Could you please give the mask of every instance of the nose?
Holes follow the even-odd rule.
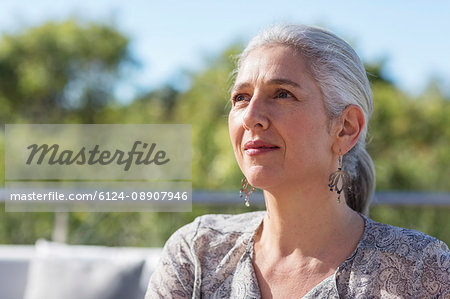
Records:
[[[249,130],[253,130],[257,129],[266,130],[269,126],[270,122],[268,116],[267,105],[264,100],[260,95],[254,94],[249,103],[243,116],[242,122],[244,129]]]

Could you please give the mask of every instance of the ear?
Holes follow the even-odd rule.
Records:
[[[357,142],[365,123],[364,115],[362,110],[359,106],[355,105],[348,105],[335,124],[335,128],[334,133],[335,139],[332,146],[332,149],[336,155],[340,154],[343,155],[349,151]]]

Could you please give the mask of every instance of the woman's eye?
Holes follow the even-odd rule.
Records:
[[[280,91],[277,91],[276,97],[279,98],[286,98],[293,97],[292,93],[288,92],[290,91],[282,90],[278,90]]]
[[[248,96],[241,94],[239,94],[235,96],[234,95],[233,102],[235,102],[235,103],[244,101],[248,100]]]

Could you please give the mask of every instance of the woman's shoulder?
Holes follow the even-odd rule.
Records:
[[[355,297],[359,294],[370,294],[378,297],[383,294],[402,297],[425,298],[440,298],[449,295],[447,291],[450,287],[450,252],[445,243],[433,237],[418,231],[394,226],[377,222],[364,216],[366,222],[365,231],[356,251],[344,264],[342,279],[341,291],[349,297]],[[353,277],[353,281],[349,278]]]
[[[441,252],[442,254],[450,256],[450,251],[445,243],[427,234],[412,229],[404,228],[378,222],[366,217],[366,230],[363,237],[363,241],[360,247],[397,255],[410,260],[416,261],[429,251]]]
[[[363,238],[362,250],[359,258],[363,257],[366,265],[370,264],[369,260],[376,265],[376,272],[386,279],[386,284],[393,281],[395,275],[390,278],[382,276],[388,272],[395,273],[401,276],[400,282],[407,284],[408,281],[421,297],[438,297],[443,294],[450,297],[450,251],[447,245],[443,242],[433,237],[421,232],[411,229],[403,228],[381,223],[368,219],[366,223],[366,232]]]
[[[166,298],[169,293],[178,298],[200,297],[200,288],[210,291],[216,289],[218,285],[222,284],[224,279],[232,275],[248,247],[249,241],[261,222],[265,213],[265,211],[232,215],[221,214],[205,215],[198,217],[192,222],[178,229],[167,241],[162,252],[159,264],[152,276],[147,293],[147,297],[157,296]]]
[[[197,217],[193,222],[198,222],[198,229],[208,229],[223,233],[234,232],[252,232],[261,222],[266,212],[264,211],[257,211],[240,214],[209,214]]]
[[[174,233],[171,238],[179,239],[180,238],[184,239],[190,243],[198,239],[202,239],[206,238],[210,239],[227,237],[231,235],[235,236],[246,235],[251,235],[257,228],[261,222],[265,214],[265,211],[257,211],[255,212],[251,212],[240,214],[209,214],[200,216],[194,219],[194,221],[183,226]]]

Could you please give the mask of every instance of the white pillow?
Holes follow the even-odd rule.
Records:
[[[26,290],[25,299],[100,299],[136,299],[140,297],[140,282],[144,261],[143,255],[136,255],[124,248],[116,248],[96,246],[69,245],[39,240],[36,244],[36,254],[30,266]]]

